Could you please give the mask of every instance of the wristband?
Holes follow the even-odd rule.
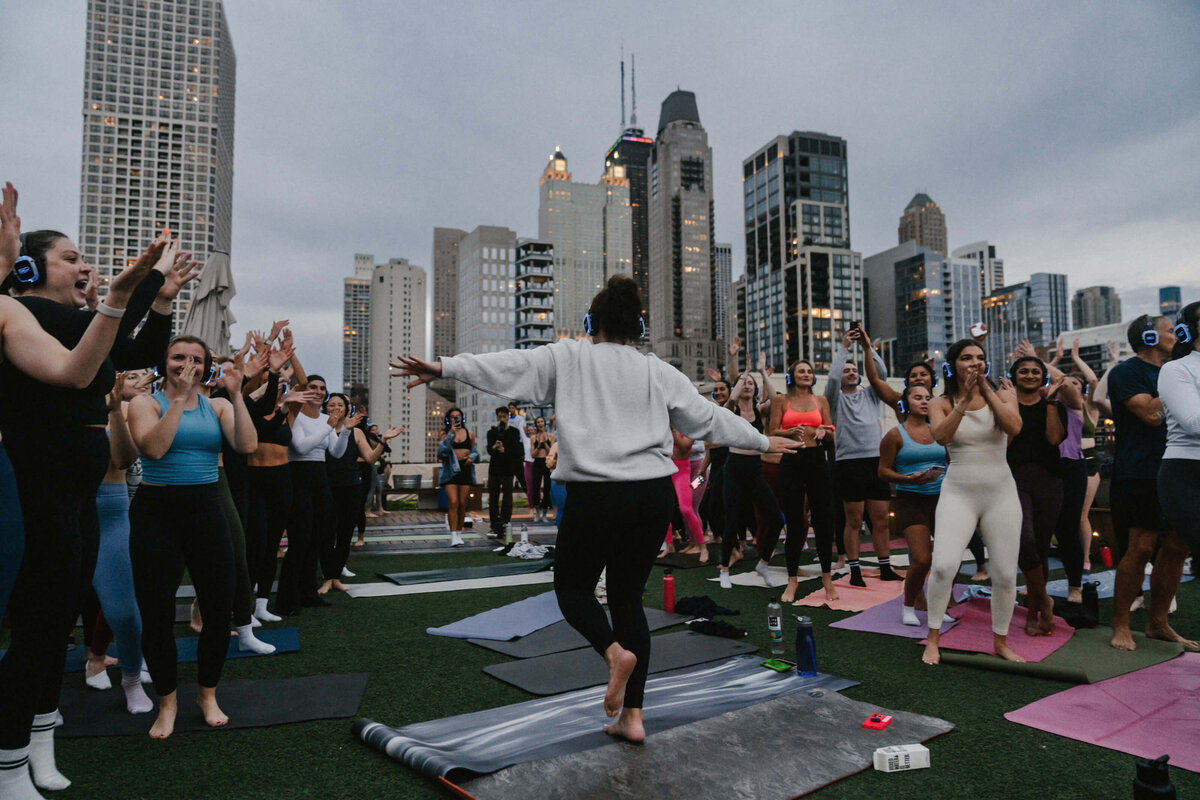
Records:
[[[96,309],[97,313],[110,318],[116,319],[120,319],[125,315],[125,308],[118,309],[104,302],[102,302],[97,305]]]

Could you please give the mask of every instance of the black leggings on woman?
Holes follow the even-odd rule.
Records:
[[[348,486],[335,486],[331,488],[332,510],[333,548],[322,549],[321,556],[322,571],[326,580],[339,579],[348,559],[351,540],[359,517],[363,510],[361,499],[361,486],[357,484]]]
[[[318,563],[325,549],[332,549],[330,520],[331,516],[332,499],[325,462],[294,461],[289,463],[292,480],[292,501],[287,530],[289,544],[281,572],[276,607],[283,613],[292,613],[299,609],[302,600],[316,598],[315,576]]]
[[[642,595],[676,500],[670,476],[641,481],[615,482],[568,482],[567,497],[559,527],[555,560],[554,586],[559,606],[566,620],[602,655],[615,642],[636,655],[637,662],[627,684],[624,697],[625,708],[642,708],[650,655],[651,639],[643,608]],[[612,617],[612,626],[594,594],[599,575],[606,568],[607,603]]]
[[[534,458],[532,472],[532,482],[530,489],[533,493],[534,500],[536,507],[546,510],[552,507],[551,498],[551,472],[546,465],[546,458]]]
[[[728,567],[732,553],[739,536],[739,526],[744,518],[748,503],[761,513],[766,525],[763,537],[763,544],[777,542],[784,520],[775,498],[763,476],[761,456],[730,452],[726,460],[723,491],[724,499],[725,528],[722,538],[722,566]]]
[[[1200,554],[1200,459],[1190,459],[1170,458],[1162,460],[1158,475],[1158,494],[1163,517],[1190,548],[1194,558]]]
[[[1013,469],[1022,511],[1021,538],[1018,565],[1023,573],[1042,567],[1044,572],[1047,568],[1050,544],[1057,525],[1063,497],[1062,480],[1040,465],[1026,464]]]
[[[130,550],[136,596],[143,623],[143,655],[160,697],[177,689],[177,654],[174,635],[176,595],[185,567],[193,582],[204,625],[198,641],[198,684],[207,689],[218,684],[228,648],[235,578],[233,545],[217,483],[197,485],[165,486],[142,483],[130,507]]]
[[[1063,563],[1069,587],[1076,588],[1081,587],[1084,556],[1083,547],[1080,536],[1080,522],[1087,489],[1087,466],[1083,459],[1068,459],[1064,458],[1060,460],[1062,475],[1062,502],[1055,533],[1059,553]]]
[[[288,521],[292,499],[292,486],[290,469],[287,464],[268,467],[248,466],[248,482],[249,490],[247,538],[247,561],[251,580],[257,584],[256,597],[269,598],[275,580],[278,548]]]
[[[90,586],[100,538],[95,496],[110,460],[108,440],[103,429],[83,427],[55,429],[30,426],[3,430],[3,444],[13,464],[24,523],[24,551],[9,600],[8,615],[11,626],[11,643],[0,664],[0,749],[20,749],[29,744],[34,715],[56,711],[63,677],[63,648],[81,606],[84,588]]]
[[[824,455],[819,449],[807,449],[800,452],[784,454],[780,463],[780,485],[788,531],[785,547],[785,554],[788,577],[798,576],[799,562],[807,533],[807,522],[805,517],[806,497],[816,538],[818,556],[823,574],[831,571],[832,549],[834,536],[831,486],[828,465]],[[760,557],[765,561],[769,561],[777,543],[779,535],[777,528],[775,534],[764,539]]]

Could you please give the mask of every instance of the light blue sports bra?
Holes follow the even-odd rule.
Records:
[[[902,440],[902,445],[895,458],[894,470],[898,473],[905,475],[922,472],[934,466],[945,467],[947,463],[946,448],[935,442],[931,444],[916,443],[907,432],[903,424],[898,426]],[[939,494],[943,476],[939,476],[937,480],[926,484],[896,484],[896,490],[922,494]]]
[[[142,478],[144,483],[164,485],[198,485],[216,483],[218,479],[218,457],[221,451],[222,435],[219,421],[207,397],[199,394],[197,408],[183,411],[174,439],[166,454],[157,460],[142,457]],[[161,390],[153,395],[164,415],[169,404]]]

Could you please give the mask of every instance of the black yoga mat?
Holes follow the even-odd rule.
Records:
[[[320,719],[352,717],[357,711],[367,684],[368,674],[333,674],[293,678],[221,683],[217,690],[218,703],[230,719],[225,728],[262,727]],[[63,692],[59,703],[65,723],[55,732],[58,738],[129,735],[147,735],[156,718],[156,711],[133,716],[126,710],[123,690],[116,688],[107,691],[81,690]],[[196,685],[188,684],[178,688],[179,712],[174,732],[210,731],[195,703]],[[151,686],[145,686],[152,700],[158,700]]]
[[[379,576],[399,585],[405,585],[479,578],[507,575],[527,574],[549,569],[554,564],[554,559],[540,559],[532,560],[506,558],[505,562],[480,566],[398,573],[379,573]]]
[[[644,747],[622,743],[520,764],[462,784],[461,789],[477,800],[641,800],[645,798],[687,798],[691,800],[727,800],[730,796],[782,800],[806,794],[871,766],[875,748],[925,741],[953,729],[954,725],[941,719],[876,707],[819,689],[809,692],[799,692],[676,728],[648,739]],[[883,731],[862,728],[862,720],[879,711],[892,715],[894,721]]]
[[[604,661],[591,647],[487,666],[483,672],[535,695],[550,695],[605,684],[609,678]],[[757,651],[758,647],[743,642],[686,631],[653,637],[649,668],[650,674],[675,669]]]
[[[602,709],[604,686],[395,728],[364,719],[356,720],[352,729],[365,743],[430,778],[489,773],[510,765],[610,745],[613,740],[601,731],[607,722]],[[742,656],[652,676],[647,682],[644,706],[646,731],[652,738],[672,728],[792,693],[815,690],[838,691],[857,685],[852,681],[825,675],[802,679],[794,673],[780,674],[760,667],[760,657]],[[765,753],[776,753],[775,746]]]
[[[514,640],[502,641],[472,638],[467,640],[473,644],[517,658],[531,658],[580,648],[589,647],[586,639],[563,620]],[[650,631],[655,631],[686,622],[690,617],[679,614],[669,614],[658,609],[644,608]]]
[[[699,554],[685,554],[678,552],[665,555],[656,559],[655,564],[659,566],[670,567],[676,569],[690,569],[702,567],[716,567],[720,564],[721,552],[721,546],[712,543],[709,547],[709,558],[707,562],[702,564],[699,560]],[[753,544],[746,544],[743,552],[742,561],[757,559],[757,554]]]

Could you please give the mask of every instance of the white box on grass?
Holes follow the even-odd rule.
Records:
[[[878,748],[874,753],[874,767],[877,771],[894,772],[925,768],[930,767],[930,757],[929,750],[921,744],[908,744]]]

